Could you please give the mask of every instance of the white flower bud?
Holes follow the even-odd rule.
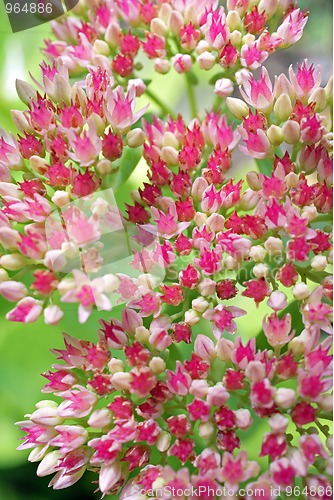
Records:
[[[166,162],[169,165],[177,165],[178,163],[178,152],[174,147],[168,146],[164,146],[161,150],[161,156],[162,160]]]
[[[197,62],[200,68],[206,70],[210,70],[216,63],[216,57],[211,53],[207,51],[205,51],[200,54],[197,58]]]
[[[127,145],[131,148],[135,148],[139,147],[143,145],[145,141],[145,135],[143,131],[139,128],[135,128],[135,129],[129,131],[126,136],[126,141]]]
[[[160,357],[157,356],[152,358],[149,364],[149,366],[151,370],[154,374],[159,374],[164,372],[166,368],[166,365],[164,361],[161,357]]]
[[[238,30],[241,26],[241,19],[239,13],[235,10],[230,10],[227,15],[226,18],[226,24],[231,31],[236,30]]]
[[[294,390],[293,389],[285,388],[278,388],[275,394],[274,395],[274,399],[277,405],[282,408],[286,409],[291,407],[292,406],[293,406],[296,401],[296,395]]]
[[[230,33],[230,42],[233,47],[238,47],[241,43],[242,38],[242,34],[239,30],[235,30]]]
[[[281,255],[283,251],[283,243],[281,239],[279,238],[273,237],[269,237],[264,244],[264,246],[270,256]]]
[[[258,245],[251,247],[249,255],[252,260],[256,262],[263,262],[267,254],[267,252],[262,246]]]
[[[160,18],[157,17],[152,19],[150,25],[150,31],[155,34],[159,35],[163,37],[165,36],[168,30],[167,26],[164,21]]]
[[[201,438],[207,439],[212,435],[215,429],[215,428],[212,422],[208,421],[209,422],[203,422],[199,424],[198,431]]]
[[[278,123],[280,123],[287,120],[291,114],[293,109],[292,107],[291,100],[288,94],[284,93],[280,95],[275,103],[274,108],[274,112],[276,116],[278,119]]]
[[[167,451],[168,447],[169,448],[171,440],[171,436],[168,432],[164,431],[161,431],[159,434],[155,443],[155,445],[157,448],[161,453]]]
[[[328,264],[327,261],[326,256],[322,255],[317,255],[313,257],[311,261],[311,267],[316,271],[321,271],[325,270]]]
[[[126,390],[128,391],[130,389],[131,375],[130,373],[122,372],[118,372],[114,374],[113,374],[111,378],[111,382],[113,386],[117,391],[120,390]]]
[[[268,129],[267,132],[267,136],[270,142],[273,146],[278,146],[282,143],[284,139],[282,130],[279,126],[275,125],[271,125]]]
[[[120,372],[124,372],[124,364],[122,360],[115,358],[111,358],[109,362],[108,363],[108,368],[110,373],[113,374]]]
[[[205,224],[208,218],[207,215],[202,212],[196,212],[195,216],[194,217],[194,221],[197,226],[200,227],[204,224]]]
[[[108,44],[103,40],[98,39],[94,42],[93,47],[93,49],[96,54],[99,54],[107,56],[110,54],[110,48]]]
[[[300,282],[295,285],[292,290],[293,296],[298,300],[302,300],[308,298],[310,295],[310,290],[306,283],[302,282]]]
[[[256,278],[262,278],[268,276],[269,272],[269,269],[267,265],[262,263],[259,263],[253,267],[253,273]]]
[[[135,329],[135,339],[140,342],[143,343],[147,343],[148,339],[149,339],[150,333],[148,329],[143,326],[140,326]]]
[[[196,324],[200,321],[200,318],[195,310],[191,309],[189,309],[189,310],[185,312],[185,317],[184,321],[191,326],[195,325]]]
[[[210,305],[209,302],[202,297],[197,297],[199,298],[195,298],[192,302],[192,308],[196,311],[200,313],[202,313],[206,311]]]
[[[243,117],[247,117],[249,114],[249,109],[246,103],[240,99],[231,97],[226,98],[226,103],[230,111],[236,118],[241,120]]]
[[[285,177],[285,181],[288,188],[296,188],[298,185],[299,180],[299,176],[295,173],[293,172],[289,172]]]
[[[58,207],[62,207],[70,202],[71,198],[69,194],[65,191],[56,191],[52,197],[51,199],[54,204]]]
[[[15,271],[20,269],[26,266],[27,258],[22,255],[18,253],[13,253],[11,254],[3,255],[0,259],[0,266],[1,266],[5,269],[11,271]]]
[[[284,140],[287,144],[291,144],[292,145],[298,143],[300,138],[300,126],[298,122],[292,120],[288,120],[283,126],[282,129]]]
[[[109,410],[107,409],[100,409],[92,412],[87,422],[90,427],[95,428],[102,428],[110,424],[111,422],[111,414]]]

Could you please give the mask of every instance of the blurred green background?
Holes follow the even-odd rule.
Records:
[[[92,478],[88,474],[72,489],[57,492],[47,489],[49,478],[37,478],[35,474],[36,464],[26,464],[27,453],[16,451],[21,434],[13,424],[17,421],[23,419],[23,415],[32,411],[35,403],[42,398],[40,390],[45,380],[38,374],[48,370],[54,358],[48,349],[62,346],[61,332],[66,331],[81,338],[95,340],[100,314],[95,313],[85,325],[79,325],[77,321],[77,308],[69,306],[61,325],[54,327],[48,327],[41,321],[28,326],[6,322],[4,318],[10,307],[5,301],[0,299],[0,500],[49,500],[78,498],[85,500],[99,497],[93,495]],[[10,116],[10,109],[24,109],[24,105],[17,99],[15,91],[15,79],[20,78],[29,81],[28,71],[39,78],[38,64],[41,60],[40,48],[44,39],[50,36],[49,26],[45,25],[12,35],[2,2],[0,8],[0,126],[7,131],[15,131]],[[266,64],[272,75],[286,72],[289,64],[299,62],[306,58],[310,61],[322,65],[325,84],[331,73],[332,35],[332,2],[328,0],[300,1],[300,7],[310,10],[310,16],[304,37],[296,46],[288,50],[272,56]],[[162,98],[171,107],[188,116],[188,106],[184,86],[179,84],[180,76],[173,73],[165,77],[156,76],[151,89],[164,92]],[[243,298],[238,305],[249,309],[249,314],[238,321],[238,333],[246,339],[257,335],[261,328],[261,319],[266,311],[263,305],[263,311],[249,308],[252,301]],[[129,192],[145,178],[145,166],[140,164],[128,181],[123,185],[118,194],[118,201],[129,201]],[[212,101],[211,88],[202,77],[196,91],[201,100],[201,109],[209,108]],[[254,168],[249,159],[242,158],[236,151],[238,170],[235,174],[240,177],[243,171]],[[256,458],[258,437],[255,433],[247,435],[247,449],[254,450],[252,458]],[[150,110],[154,110],[153,103]]]

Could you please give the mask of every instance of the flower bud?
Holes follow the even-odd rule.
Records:
[[[252,33],[247,33],[244,37],[243,35],[242,41],[243,45],[249,45],[256,41],[254,40],[256,39],[255,35],[251,34]]]
[[[267,276],[269,272],[269,269],[267,265],[262,263],[260,263],[254,266],[252,271],[255,277],[258,278],[263,278]]]
[[[236,118],[241,120],[243,117],[247,117],[249,114],[249,109],[246,103],[240,99],[231,97],[227,97],[226,99],[226,103],[230,111]]]
[[[215,82],[214,93],[222,98],[226,98],[227,97],[233,93],[234,88],[232,80],[231,80],[227,78],[221,78],[223,79],[219,79]]]
[[[298,185],[299,180],[299,176],[296,173],[292,172],[288,172],[290,173],[285,176],[285,181],[288,188],[296,188]]]
[[[173,10],[171,5],[170,4],[162,3],[158,13],[158,17],[164,21],[166,23],[168,23],[168,21]]]
[[[263,380],[266,376],[266,370],[264,364],[259,361],[250,361],[247,366],[245,373],[246,377],[253,383],[259,382],[259,381]]]
[[[31,99],[35,99],[37,93],[35,88],[26,82],[22,80],[18,79],[16,79],[15,83],[16,91],[17,93],[19,98],[24,104],[29,105]]]
[[[201,313],[205,312],[208,308],[210,304],[209,303],[209,302],[202,297],[198,297],[194,299],[193,298],[192,305],[191,303],[193,309],[198,312]]]
[[[314,110],[317,112],[321,112],[326,108],[327,104],[327,98],[325,89],[321,88],[316,88],[312,93],[308,100],[308,104],[313,103],[315,104]]]
[[[280,95],[275,103],[274,108],[274,112],[276,116],[278,119],[278,123],[280,123],[287,120],[288,118],[291,114],[293,109],[292,107],[291,100],[288,94],[284,93]]]
[[[225,220],[224,216],[220,215],[221,214],[214,213],[209,216],[206,221],[206,224],[209,229],[215,232],[218,232],[224,230]]]
[[[329,105],[332,105],[333,101],[333,76],[331,76],[325,88],[326,95],[327,99]]]
[[[308,298],[310,295],[310,290],[306,283],[302,282],[300,282],[295,285],[292,290],[293,296],[298,300],[302,300]]]
[[[313,221],[314,220],[318,217],[318,213],[316,207],[313,207],[307,206],[303,208],[301,215],[302,218],[307,218],[309,222]]]
[[[254,171],[250,171],[246,173],[246,178],[248,185],[252,190],[257,191],[261,190],[263,186],[262,177],[258,172]]]
[[[159,73],[161,74],[165,74],[169,72],[170,68],[170,62],[166,59],[161,58],[157,58],[154,62],[154,70]]]
[[[242,34],[239,30],[235,30],[230,33],[230,38],[229,40],[232,46],[234,47],[238,47],[241,43],[242,38]]]
[[[251,426],[252,422],[252,418],[249,410],[247,409],[239,409],[234,412],[235,413],[236,421],[236,426],[241,429],[245,430],[249,428]]]
[[[188,72],[192,67],[192,59],[190,55],[186,54],[176,54],[172,59],[172,64],[175,70],[180,74]]]
[[[128,391],[130,389],[131,375],[130,373],[122,372],[118,372],[114,374],[113,374],[111,378],[111,382],[116,391],[120,390],[120,391],[124,390]]]
[[[73,278],[65,278],[61,280],[57,287],[58,292],[62,295],[63,295],[69,291],[74,289],[77,287]]]
[[[120,372],[124,372],[124,365],[123,361],[117,358],[111,358],[109,362],[108,363],[108,368],[110,373],[113,374]]]
[[[63,312],[60,308],[60,307],[55,304],[54,304],[47,306],[44,310],[44,320],[46,324],[55,325],[59,323],[63,316]]]
[[[24,133],[33,133],[33,129],[30,125],[26,117],[22,111],[16,110],[11,110],[11,118],[19,132]]]
[[[228,255],[225,259],[224,262],[224,267],[228,270],[234,270],[238,269],[239,265],[239,261],[237,259],[233,257]]]
[[[284,140],[287,144],[291,144],[292,145],[298,143],[300,138],[300,126],[298,122],[292,120],[288,120],[283,126],[282,128]]]
[[[208,392],[209,388],[208,383],[206,380],[200,379],[196,379],[192,381],[189,391],[190,394],[197,398],[201,399],[205,398]]]
[[[279,126],[273,125],[271,125],[267,131],[267,136],[270,142],[274,147],[278,146],[282,143],[284,139],[282,130]]]
[[[109,410],[107,409],[100,409],[93,411],[89,418],[87,422],[90,427],[95,428],[102,428],[110,424],[111,422],[111,414]]]
[[[157,17],[151,20],[150,27],[150,31],[153,33],[163,37],[165,36],[168,30],[167,26],[163,20],[161,18]]]
[[[285,293],[277,290],[272,292],[269,299],[267,303],[269,307],[273,309],[275,311],[279,311],[285,309],[287,306],[287,299]]]
[[[184,19],[182,15],[179,11],[175,10],[173,10],[169,18],[168,22],[168,26],[174,35],[179,35],[181,29],[184,25],[185,24]]]
[[[263,262],[267,254],[267,252],[262,246],[258,245],[251,247],[249,255],[251,259],[255,261],[256,262]]]
[[[161,357],[160,357],[157,356],[152,358],[149,364],[149,366],[151,370],[154,374],[159,374],[164,372],[166,368],[166,365],[164,361]]]
[[[217,355],[220,360],[225,361],[230,361],[231,359],[231,355],[234,349],[234,343],[231,341],[227,339],[221,338],[218,342],[216,346]]]
[[[103,176],[113,173],[114,169],[113,165],[111,161],[107,159],[102,159],[100,160],[99,160],[96,166],[96,170],[99,175]]]
[[[333,408],[333,395],[331,394],[322,394],[317,402],[318,406],[323,410],[327,412],[331,412]]]
[[[34,412],[30,415],[30,419],[33,423],[42,425],[55,426],[61,424],[64,420],[58,416],[58,408],[51,406],[44,406],[46,407],[39,408]]]
[[[17,249],[18,245],[21,241],[21,236],[19,232],[9,227],[1,227],[0,230],[0,243],[4,248],[9,249]]]
[[[135,339],[140,342],[143,343],[147,343],[150,335],[150,331],[143,326],[140,326],[135,329]]]
[[[226,403],[230,396],[228,392],[225,388],[222,383],[218,383],[214,386],[209,388],[207,397],[207,401],[210,406],[215,406],[219,407]]]
[[[204,177],[197,177],[193,183],[191,193],[195,201],[199,201],[202,200],[203,194],[206,188],[209,186],[208,183]]]
[[[281,239],[279,238],[273,237],[269,237],[264,244],[264,246],[270,256],[281,255],[283,251],[283,243]]]
[[[113,47],[117,47],[119,43],[119,39],[122,32],[121,28],[119,24],[115,22],[109,24],[106,30],[104,35],[106,42],[107,42]]]
[[[210,438],[215,430],[215,428],[212,422],[208,421],[209,422],[201,422],[198,427],[199,436],[204,439],[206,439]]]
[[[216,62],[216,57],[211,53],[207,51],[205,51],[200,54],[197,58],[197,62],[200,68],[204,70],[209,70],[214,67],[214,66]]]
[[[136,148],[143,145],[145,141],[145,135],[143,131],[139,128],[135,128],[135,129],[129,131],[126,136],[126,144],[131,148]]]
[[[230,10],[227,15],[226,18],[226,24],[231,31],[238,30],[241,26],[241,19],[239,13],[235,10]]]
[[[317,255],[313,257],[311,261],[311,267],[316,271],[321,271],[325,270],[328,264],[327,261],[326,256],[322,255]]]
[[[195,310],[191,309],[189,309],[189,310],[185,312],[184,318],[185,323],[190,324],[188,325],[192,326],[196,324],[200,321],[200,318]]]
[[[239,205],[241,209],[247,211],[252,209],[256,207],[261,198],[259,194],[251,189],[247,189],[242,195],[240,201],[239,200]]]
[[[198,285],[197,288],[199,292],[200,292],[202,296],[209,296],[214,294],[215,293],[216,285],[215,281],[212,280],[208,278],[204,278]]]
[[[204,223],[205,224],[208,218],[206,214],[202,212],[196,212],[195,216],[194,217],[194,221],[197,226],[197,227],[201,227]]]
[[[161,431],[159,434],[155,443],[155,445],[157,448],[161,453],[165,452],[169,448],[171,440],[171,436],[168,432],[164,431]]]
[[[194,351],[201,359],[210,361],[216,358],[216,354],[215,347],[212,340],[208,337],[206,335],[200,334],[196,336],[196,338],[194,346]]]
[[[6,270],[0,268],[0,283],[2,283],[9,280],[9,276]]]
[[[59,208],[69,203],[71,199],[69,193],[68,193],[65,191],[56,191],[52,197],[51,199],[54,204]]]
[[[50,250],[46,252],[43,263],[44,263],[45,267],[46,267],[51,270],[57,272],[62,271],[65,267],[67,263],[67,262],[62,250]]]
[[[185,24],[187,24],[191,22],[194,24],[196,24],[198,19],[198,10],[197,6],[193,3],[190,3],[190,5],[186,5],[184,12]]]
[[[127,92],[133,86],[135,87],[136,95],[136,97],[141,97],[145,92],[147,87],[143,80],[140,78],[129,79],[127,86]]]
[[[274,93],[274,97],[278,100],[281,95],[287,94],[290,98],[292,100],[296,99],[295,98],[295,93],[291,84],[287,77],[283,73],[278,76],[275,77]]]
[[[93,49],[96,54],[99,54],[107,56],[110,54],[110,48],[108,44],[104,40],[96,39],[93,45]]]
[[[52,473],[56,472],[56,466],[58,465],[61,455],[59,450],[54,450],[53,452],[47,453],[38,466],[36,473],[38,477],[43,477]]]
[[[31,169],[35,172],[43,175],[46,171],[48,167],[48,163],[47,160],[36,155],[32,155],[29,159]]]
[[[22,255],[18,253],[14,253],[10,254],[4,255],[0,257],[0,266],[1,266],[5,269],[11,271],[15,271],[20,269],[26,266],[27,259]]]
[[[164,146],[161,150],[161,159],[167,163],[169,165],[177,165],[179,160],[178,159],[178,152],[174,147],[168,146]]]
[[[270,417],[268,421],[270,428],[272,432],[277,433],[284,434],[289,424],[289,419],[279,413],[275,413],[274,415]]]
[[[293,389],[285,388],[282,387],[277,389],[275,394],[274,395],[274,399],[277,405],[282,408],[287,409],[294,405],[296,401],[296,395],[294,390]]]

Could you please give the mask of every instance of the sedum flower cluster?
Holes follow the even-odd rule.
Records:
[[[0,133],[0,294],[14,305],[6,316],[9,321],[35,322],[42,314],[47,325],[61,322],[65,302],[77,304],[79,322],[84,323],[90,315],[105,311],[96,344],[64,333],[65,349],[53,351],[59,361],[44,376],[48,381],[42,392],[56,396],[51,400],[42,400],[20,425],[26,435],[19,449],[32,449],[28,460],[39,463],[38,476],[53,474],[50,485],[57,490],[73,485],[88,470],[95,472],[101,495],[118,495],[119,500],[142,500],[152,497],[193,499],[200,487],[202,500],[222,498],[222,488],[228,489],[229,498],[240,498],[240,488],[246,488],[246,500],[255,500],[259,488],[264,500],[275,499],[275,487],[283,492],[298,486],[303,498],[331,499],[331,445],[328,424],[332,405],[331,386],[331,254],[330,227],[332,204],[332,79],[322,87],[320,69],[305,61],[273,79],[263,64],[273,52],[289,47],[301,38],[308,16],[293,0],[228,0],[225,9],[216,1],[87,0],[75,8],[75,13],[52,23],[55,40],[46,40],[40,80],[33,78],[34,85],[18,80],[16,91],[28,109],[11,113],[19,134]],[[173,71],[184,75],[192,117],[190,121],[168,109],[162,96],[151,92],[147,69],[163,74]],[[117,191],[141,160],[147,167],[147,180],[134,191],[124,211],[117,207]],[[266,311],[258,338],[244,339],[238,333],[238,318],[253,313],[253,305]],[[202,110],[194,92],[199,74],[212,71],[209,90],[214,97],[211,110]],[[257,432],[264,420],[267,431],[258,437],[259,462],[250,459],[242,437]],[[254,159],[254,170],[238,175],[236,150]],[[162,111],[153,115],[146,110],[151,101]],[[116,246],[128,254],[121,267]]]

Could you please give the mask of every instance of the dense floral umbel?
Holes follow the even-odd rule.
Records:
[[[100,493],[119,495],[120,500],[140,500],[159,493],[160,498],[172,498],[164,486],[183,490],[202,487],[201,498],[218,498],[221,487],[229,488],[229,498],[238,498],[239,487],[262,488],[264,500],[274,499],[274,489],[304,485],[306,498],[329,498],[331,440],[326,422],[331,412],[331,280],[332,142],[331,124],[332,80],[322,87],[320,69],[305,61],[273,80],[262,64],[271,53],[299,41],[308,17],[293,1],[268,1],[228,0],[226,9],[214,2],[194,1],[111,1],[79,4],[74,15],[52,23],[56,41],[46,41],[41,81],[33,80],[37,88],[19,80],[17,93],[29,109],[12,113],[19,133],[16,137],[0,131],[0,294],[14,305],[7,315],[9,321],[34,322],[43,314],[46,324],[56,324],[62,320],[64,303],[76,303],[81,324],[97,310],[110,311],[109,319],[102,321],[97,344],[65,335],[65,350],[54,350],[61,362],[44,375],[49,381],[42,391],[56,396],[54,401],[42,401],[20,426],[27,434],[20,449],[33,448],[29,460],[40,461],[37,475],[55,474],[50,484],[57,490],[79,481],[87,468],[97,473]],[[186,73],[192,119],[176,116],[150,88],[143,71],[151,59],[158,73]],[[124,213],[117,208],[117,190],[141,159],[147,163],[147,181],[133,193]],[[195,69],[213,72],[215,102],[209,111],[198,110],[194,94]],[[264,315],[259,337],[245,340],[238,326],[242,317],[260,305]],[[253,159],[255,168],[242,178],[231,176],[235,147]],[[250,457],[245,437],[264,428]],[[161,108],[161,114],[147,114],[147,104],[151,99]],[[230,97],[238,84],[241,98]],[[136,99],[143,101],[137,110]]]

